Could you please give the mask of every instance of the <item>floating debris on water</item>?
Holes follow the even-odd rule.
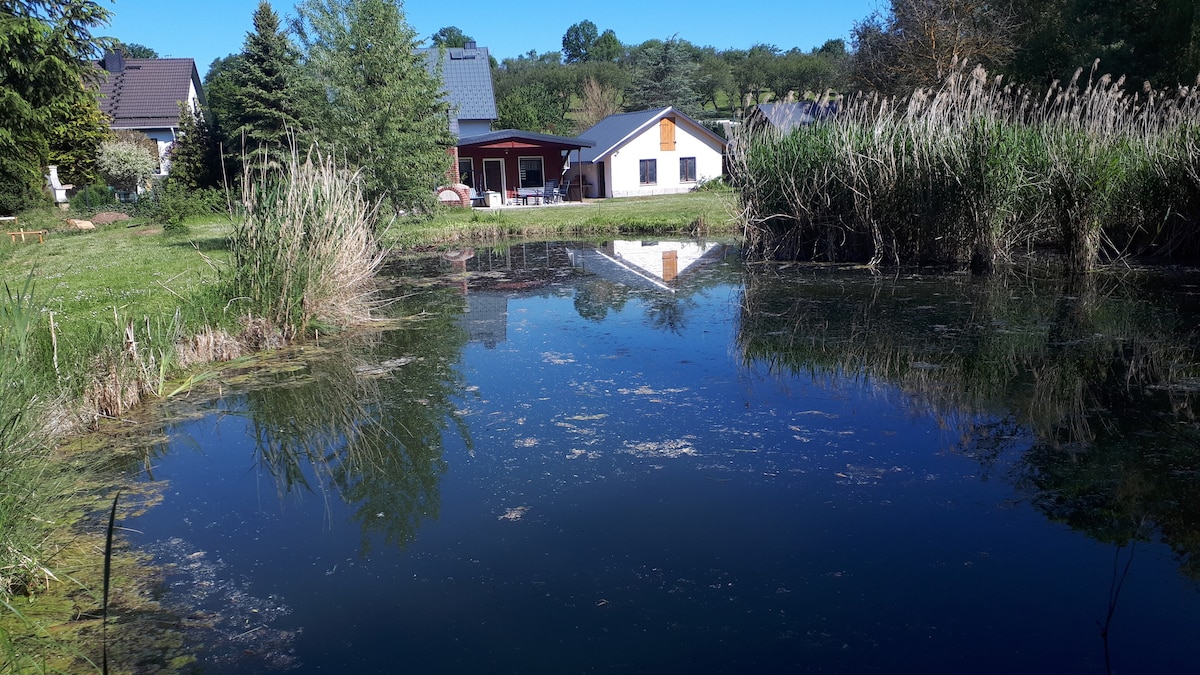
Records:
[[[505,513],[497,517],[498,520],[516,521],[522,519],[525,513],[529,511],[529,507],[525,506],[519,506],[506,509]]]
[[[625,443],[626,453],[641,457],[668,458],[677,458],[684,455],[695,456],[697,452],[689,437],[658,442],[650,441]]]

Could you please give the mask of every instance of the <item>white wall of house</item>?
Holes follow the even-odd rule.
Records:
[[[722,146],[681,118],[676,126],[674,150],[661,150],[660,145],[660,129],[657,123],[650,126],[610,155],[605,163],[607,196],[616,197],[639,196],[687,192],[701,181],[722,176]],[[680,158],[696,158],[696,181],[680,182]],[[655,160],[656,178],[655,183],[643,184],[640,180],[641,160]]]
[[[139,130],[152,140],[156,141],[158,149],[159,169],[157,175],[164,176],[169,173],[169,161],[167,158],[167,154],[176,138],[176,130],[168,128],[166,129],[145,129]]]

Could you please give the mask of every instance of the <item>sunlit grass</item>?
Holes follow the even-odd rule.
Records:
[[[398,221],[384,234],[384,242],[390,246],[401,247],[459,243],[486,243],[518,237],[541,238],[560,238],[653,233],[663,235],[692,233],[698,229],[710,233],[726,233],[735,231],[739,225],[733,214],[735,198],[728,189],[713,189],[679,194],[598,200],[552,206],[486,209],[443,208],[429,221]]]

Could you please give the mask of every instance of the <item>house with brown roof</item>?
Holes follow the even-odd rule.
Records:
[[[185,103],[192,112],[207,104],[201,82],[194,60],[189,58],[142,59],[127,59],[119,52],[107,52],[99,65],[106,71],[99,87],[101,109],[111,120],[110,126],[114,130],[129,130],[143,133],[157,143],[160,163],[159,176],[169,173],[168,151],[179,135],[180,121],[180,103]]]

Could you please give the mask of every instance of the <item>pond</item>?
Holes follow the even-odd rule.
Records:
[[[143,464],[146,485],[162,502],[122,521],[128,539],[168,568],[161,600],[184,614],[185,636],[206,672],[974,672],[1196,672],[1200,614],[1200,431],[1196,417],[1200,386],[1200,274],[1185,270],[1135,270],[1066,281],[1035,266],[986,278],[918,272],[880,274],[838,266],[744,264],[735,247],[721,242],[540,243],[406,259],[390,267],[392,311],[402,327],[338,345],[294,351],[277,373],[243,384],[228,382],[217,400],[185,402]]]

